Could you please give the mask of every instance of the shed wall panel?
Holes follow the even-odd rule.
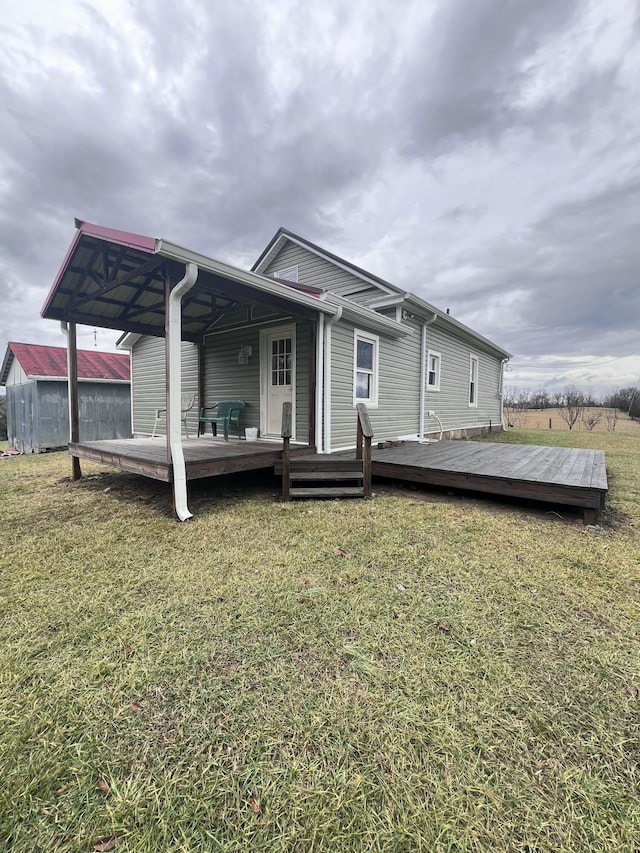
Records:
[[[69,441],[68,387],[67,382],[42,380],[11,386],[7,390],[9,440],[11,444],[27,453],[35,453],[66,447]],[[131,437],[130,413],[131,409],[130,390],[128,383],[115,383],[82,381],[78,385],[79,405],[79,432],[81,441],[124,438]]]
[[[27,375],[18,361],[14,356],[12,363],[7,376],[6,385],[14,385],[26,383],[28,379]]]

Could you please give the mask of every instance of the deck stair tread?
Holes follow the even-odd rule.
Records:
[[[290,481],[328,481],[351,480],[363,480],[363,471],[323,471],[319,470],[309,471],[298,471],[290,470]]]
[[[324,486],[316,488],[291,487],[289,493],[291,497],[306,497],[310,498],[333,497],[364,497],[364,489],[360,486],[355,486],[351,487],[343,486],[333,487]]]

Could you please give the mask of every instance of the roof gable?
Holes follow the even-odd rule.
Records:
[[[364,290],[367,286],[375,289],[379,298],[388,295],[405,293],[401,289],[387,281],[326,250],[314,243],[286,229],[281,227],[263,251],[252,267],[252,271],[263,272],[267,269],[282,251],[287,243],[295,244],[336,267],[355,277],[365,285]]]
[[[67,378],[67,350],[63,347],[58,347],[23,343],[9,342],[0,377],[0,383],[5,382],[14,357],[28,377]],[[78,379],[130,381],[129,357],[127,354],[106,352],[91,350],[78,350]]]

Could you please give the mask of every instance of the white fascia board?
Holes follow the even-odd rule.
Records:
[[[142,335],[138,333],[128,332],[123,335],[116,345],[118,349],[131,350],[136,343],[141,339]]]
[[[285,239],[289,239],[284,234],[280,234],[267,254],[262,259],[257,268],[252,271],[258,274],[264,274],[262,270],[266,269],[277,254],[282,246]]]
[[[373,331],[394,338],[398,338],[413,334],[413,330],[400,323],[385,317],[367,308],[358,305],[345,298],[329,293],[326,300],[335,304],[342,309],[342,319],[353,322],[365,330]]]
[[[307,295],[261,275],[243,270],[221,261],[203,255],[184,248],[165,240],[161,239],[156,241],[156,253],[166,258],[186,264],[194,263],[201,269],[239,282],[264,293],[282,298],[316,311],[331,315],[336,314],[336,309],[325,300]]]
[[[398,294],[398,295],[377,300],[368,303],[368,307],[375,310],[391,307],[395,307],[404,303],[406,299],[406,294]]]
[[[436,322],[440,322],[451,327],[457,332],[481,346],[484,350],[489,350],[502,358],[512,358],[511,354],[483,336],[445,312],[440,311],[429,303],[410,293],[406,294],[406,301],[407,305],[411,305],[419,314],[426,313],[431,315],[436,314],[437,318]]]

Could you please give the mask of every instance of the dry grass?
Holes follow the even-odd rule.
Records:
[[[13,851],[88,851],[101,839],[117,839],[116,851],[632,851],[640,839],[638,714],[640,594],[640,437],[580,433],[564,439],[605,444],[613,487],[604,526],[592,529],[545,512],[472,499],[447,499],[417,490],[397,495],[380,487],[373,502],[277,502],[275,483],[251,483],[248,478],[194,486],[191,505],[199,514],[185,526],[172,521],[170,492],[163,485],[85,465],[89,478],[72,485],[65,453],[0,462],[0,504],[3,516],[0,713],[0,845]]]
[[[561,417],[558,409],[550,408],[543,410],[528,410],[517,415],[517,427],[524,429],[549,430],[549,422],[551,419],[551,430],[569,431],[566,423]],[[614,430],[615,434],[626,433],[638,436],[640,432],[640,421],[631,419],[626,413],[618,411],[618,417]],[[593,432],[607,432],[607,426],[605,420],[605,415],[615,410],[598,407],[586,407],[585,414],[602,414],[602,420],[594,427]],[[574,426],[572,431],[588,432],[586,426],[579,420]]]

